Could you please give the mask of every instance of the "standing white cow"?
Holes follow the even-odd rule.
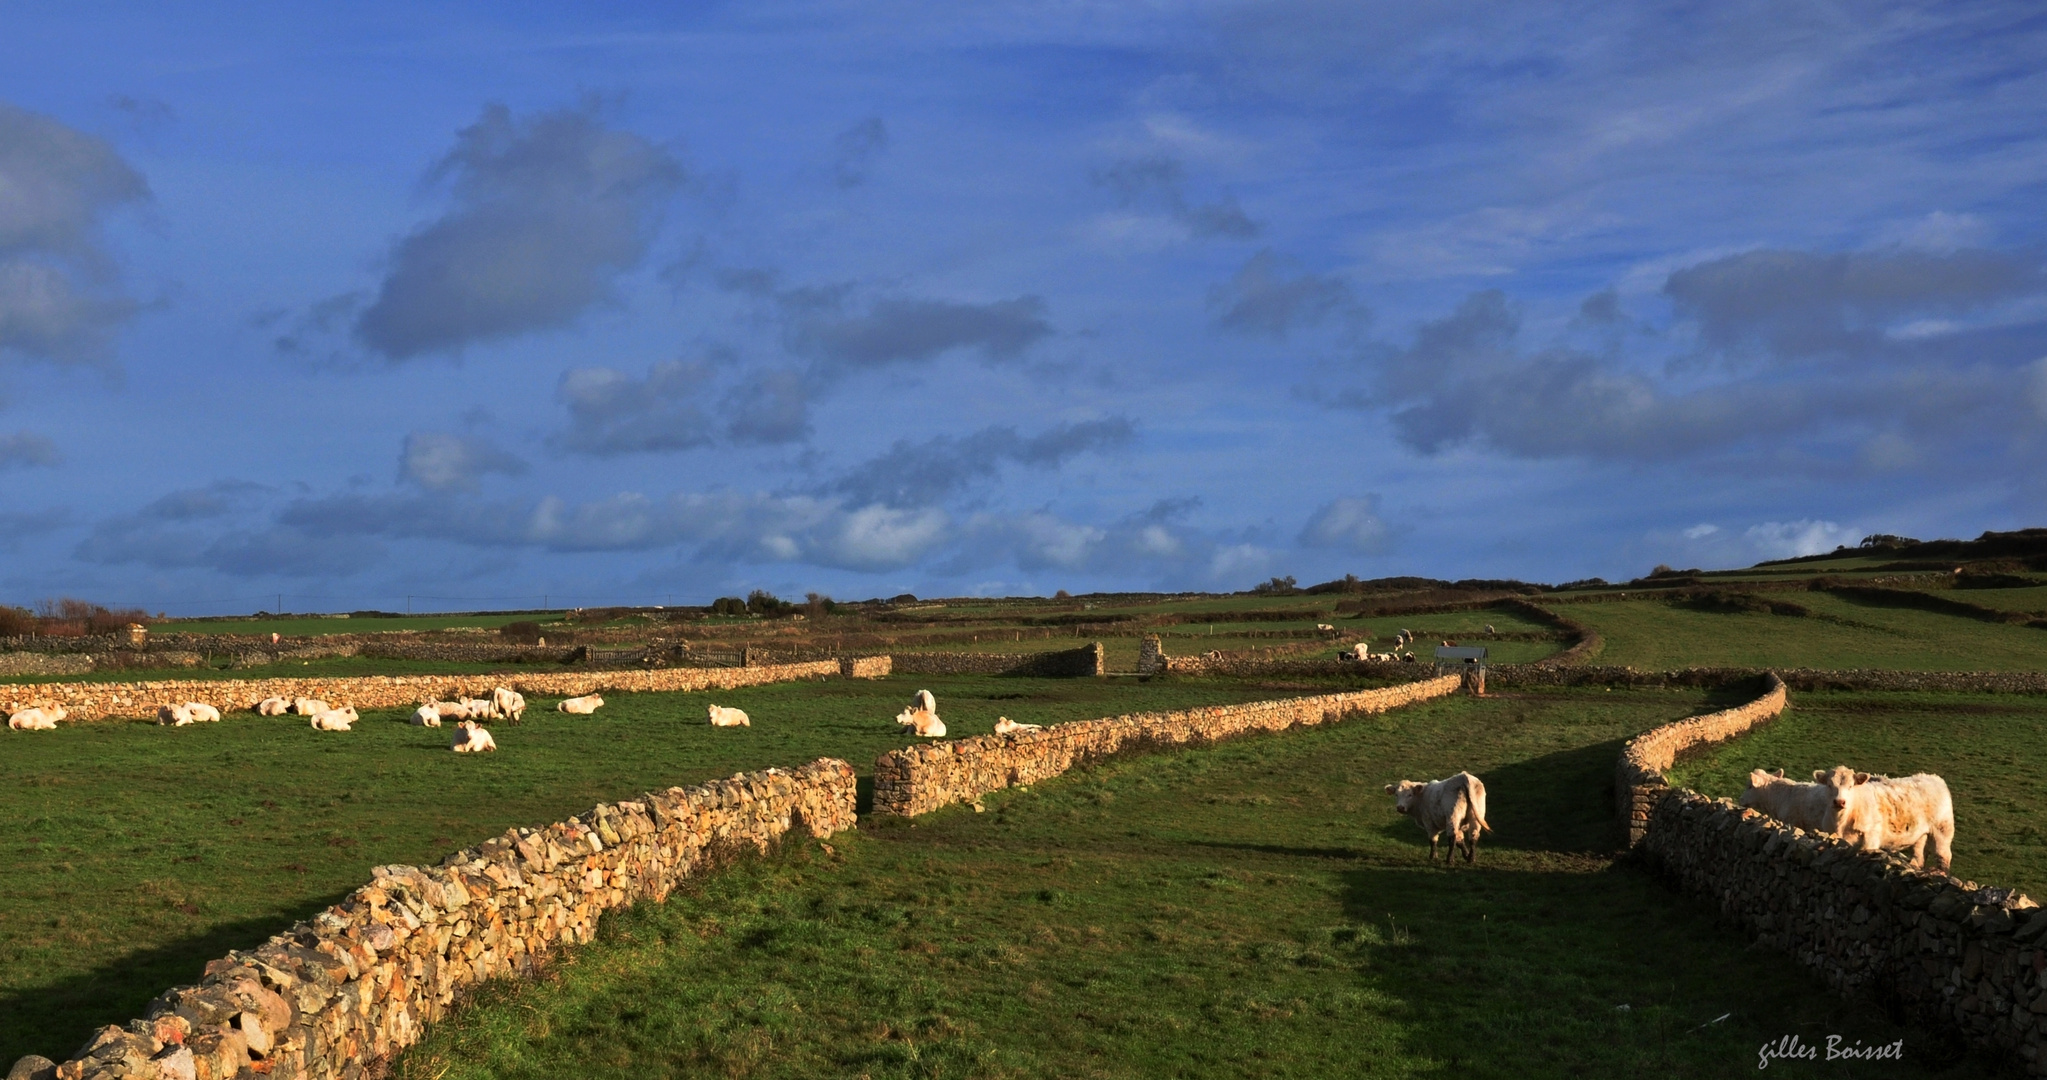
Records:
[[[727,727],[750,726],[750,719],[744,711],[736,708],[721,707],[713,704],[708,708],[710,724],[715,727]]]
[[[1822,784],[1797,782],[1786,779],[1781,769],[1773,774],[1759,768],[1751,771],[1747,788],[1738,801],[1741,806],[1757,809],[1789,826],[1811,831],[1822,830],[1833,799],[1832,791]]]
[[[1395,811],[1413,818],[1430,839],[1432,864],[1441,834],[1447,830],[1451,836],[1449,850],[1445,852],[1446,867],[1450,862],[1460,841],[1464,844],[1468,864],[1474,862],[1476,843],[1482,831],[1491,831],[1486,818],[1486,791],[1480,779],[1467,772],[1460,772],[1450,778],[1430,781],[1402,781],[1386,785],[1385,791],[1395,796]]]
[[[557,710],[564,713],[583,715],[593,714],[596,709],[602,706],[604,702],[600,695],[594,693],[586,696],[568,698],[558,703]]]
[[[1923,773],[1896,779],[1857,772],[1844,765],[1814,772],[1815,779],[1833,795],[1823,828],[1865,851],[1911,851],[1913,868],[1924,864],[1929,839],[1938,870],[1950,871],[1954,821],[1952,798],[1942,777]]]
[[[522,694],[504,687],[497,687],[492,692],[490,702],[492,714],[518,724],[521,721],[526,704]]]
[[[492,734],[486,729],[479,726],[472,720],[464,720],[455,726],[451,748],[458,753],[481,752],[494,752],[497,748]]]

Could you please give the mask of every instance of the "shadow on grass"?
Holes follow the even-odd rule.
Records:
[[[322,900],[276,916],[225,922],[189,936],[162,941],[90,970],[0,994],[0,1062],[10,1062],[34,1052],[61,1062],[84,1044],[98,1028],[141,1017],[152,998],[173,986],[197,983],[206,964],[235,949],[248,948],[345,898],[348,892],[337,892]]]

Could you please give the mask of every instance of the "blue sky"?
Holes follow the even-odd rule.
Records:
[[[0,35],[0,602],[68,594],[183,613],[368,607],[703,601],[753,588],[844,597],[1245,588],[1269,576],[1631,577],[1655,565],[1738,565],[1892,532],[1929,538],[2043,524],[2047,430],[2047,16],[2034,5],[1191,4],[348,6],[345,13],[166,5],[13,5]]]

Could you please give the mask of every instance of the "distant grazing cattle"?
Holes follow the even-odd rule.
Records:
[[[60,705],[51,705],[29,708],[12,713],[9,717],[9,728],[15,730],[53,730],[58,722],[66,717],[67,711]]]
[[[583,696],[565,699],[556,705],[559,712],[582,715],[590,715],[605,703],[599,694],[591,694]]]
[[[280,716],[289,713],[292,707],[292,702],[285,698],[273,696],[264,699],[256,704],[255,711],[264,716]]]
[[[1911,866],[1918,867],[1926,861],[1926,848],[1930,839],[1936,868],[1944,872],[1950,870],[1954,822],[1952,799],[1944,780],[1936,775],[1923,773],[1896,779],[1856,772],[1845,765],[1814,772],[1815,780],[1830,790],[1832,799],[1823,828],[1865,851],[1912,851]]]
[[[1785,779],[1781,770],[1772,773],[1757,768],[1750,773],[1747,788],[1739,799],[1739,805],[1756,809],[1777,819],[1787,825],[1807,830],[1822,830],[1833,799],[1832,791],[1823,784],[1795,782]]]
[[[1336,628],[1330,624],[1316,624],[1316,630],[1320,632],[1327,633],[1334,632]]]
[[[497,748],[493,736],[488,730],[479,726],[472,720],[464,720],[455,726],[451,748],[458,753],[481,752],[494,752]]]
[[[1432,864],[1436,854],[1440,835],[1447,830],[1450,835],[1450,845],[1444,856],[1448,865],[1460,841],[1464,844],[1468,864],[1475,860],[1476,843],[1481,832],[1491,830],[1486,820],[1486,792],[1480,779],[1467,772],[1460,772],[1450,778],[1430,781],[1402,781],[1386,785],[1385,791],[1395,796],[1395,811],[1413,818],[1430,839]]]
[[[712,704],[708,707],[709,723],[715,727],[727,727],[750,726],[750,717],[741,709],[722,707]]]
[[[999,717],[993,730],[997,734],[1007,734],[1042,730],[1042,726],[1035,724],[1025,724],[1012,721],[1005,716]]]
[[[413,726],[434,727],[442,726],[440,710],[432,703],[420,705],[412,716],[410,721]]]
[[[524,698],[518,692],[502,687],[497,687],[492,691],[490,702],[492,714],[515,723],[520,722],[526,706]]]

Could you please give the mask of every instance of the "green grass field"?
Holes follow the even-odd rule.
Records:
[[[210,634],[312,636],[400,631],[427,631],[461,629],[495,629],[515,621],[555,622],[567,613],[555,612],[506,612],[454,615],[430,615],[379,617],[285,617],[207,620],[168,620],[151,626],[151,633]]]
[[[209,664],[187,667],[103,670],[76,675],[0,677],[0,685],[75,682],[131,682],[179,680],[260,679],[265,678],[480,674],[519,670],[562,670],[560,664],[548,663],[521,666],[498,663],[475,663],[359,657],[333,657],[307,660],[287,660],[276,663],[242,667]]]
[[[914,821],[864,819],[859,831],[711,876],[692,891],[606,922],[600,943],[574,952],[539,984],[496,984],[399,1060],[393,1075],[410,1080],[559,1077],[1568,1077],[1729,1077],[1754,1071],[1758,1046],[1786,1034],[1906,1043],[1910,1061],[1867,1068],[1801,1063],[1790,1075],[1820,1077],[1989,1076],[1986,1063],[1945,1057],[1938,1042],[1829,995],[1786,958],[1747,949],[1741,936],[1642,872],[1614,864],[1608,777],[1623,737],[1724,700],[1664,691],[1574,691],[1441,701],[1336,726],[1116,762],[987,799],[987,815],[955,807]],[[1476,869],[1429,867],[1420,830],[1392,812],[1384,782],[1445,775],[1465,766],[1487,779],[1493,834]]]
[[[7,875],[0,897],[0,1060],[33,1051],[61,1058],[98,1025],[125,1022],[166,986],[194,981],[205,961],[257,942],[366,882],[374,864],[428,862],[515,825],[540,824],[642,791],[827,756],[843,757],[866,775],[876,755],[909,741],[891,718],[917,687],[932,688],[954,736],[987,732],[999,714],[1024,722],[1057,723],[1125,712],[1285,696],[1288,691],[1224,681],[1155,682],[918,676],[887,680],[790,683],[712,694],[614,695],[594,717],[566,717],[538,699],[523,725],[497,727],[499,754],[471,756],[450,753],[446,731],[410,727],[399,709],[366,714],[352,733],[314,733],[302,719],[231,714],[221,724],[172,729],[137,723],[68,724],[51,733],[9,733],[0,764],[0,816],[12,824],[0,846]],[[746,709],[757,721],[750,729],[711,729],[703,713],[710,701]]]
[[[2018,887],[2036,897],[2047,896],[2047,819],[2038,802],[2047,785],[2047,699],[2029,695],[1988,695],[1813,692],[1793,694],[1791,707],[1777,720],[1698,759],[1679,763],[1672,780],[1713,796],[1739,797],[1753,768],[1784,769],[1788,777],[1808,781],[1813,770],[1845,764],[1893,776],[1932,771],[1946,779],[1955,804],[1954,874],[1984,883]]]
[[[1555,611],[1598,629],[1607,644],[1592,663],[1634,666],[1651,670],[1701,666],[1767,666],[1851,669],[2034,671],[2047,668],[2047,630],[1988,623],[1956,615],[1868,604],[1824,593],[1798,592],[1774,595],[1812,610],[1817,617],[1699,611],[1654,599],[1559,605]]]

